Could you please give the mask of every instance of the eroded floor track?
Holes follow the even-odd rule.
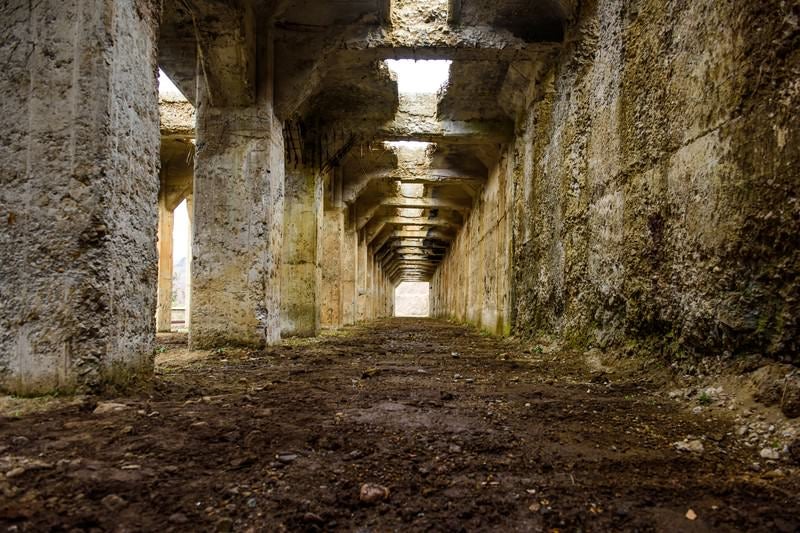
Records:
[[[653,394],[645,379],[616,379],[584,369],[575,353],[544,353],[535,346],[483,336],[467,328],[429,320],[393,319],[347,330],[343,333],[254,352],[222,350],[197,358],[172,345],[165,348],[152,390],[121,398],[89,398],[43,413],[4,417],[0,423],[1,523],[11,531],[83,530],[124,531],[318,531],[534,531],[538,530],[585,531],[796,531],[800,524],[800,483],[791,475],[775,479],[750,470],[753,451],[740,447],[728,421],[694,416]],[[388,500],[369,504],[359,500],[360,485],[370,482],[390,488]],[[672,444],[689,436],[705,436],[703,453],[679,452]]]

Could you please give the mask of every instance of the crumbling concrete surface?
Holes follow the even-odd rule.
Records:
[[[33,3],[13,0],[0,5],[0,65],[0,162],[0,346],[0,387],[25,393],[94,385],[109,375],[124,379],[131,373],[152,368],[156,279],[156,235],[158,179],[159,119],[156,85],[156,49],[160,4],[150,0],[95,0],[79,3],[47,1]]]

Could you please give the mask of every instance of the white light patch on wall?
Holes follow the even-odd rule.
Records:
[[[187,100],[181,92],[168,76],[159,68],[159,76],[158,80],[159,86],[159,96],[166,99],[185,101]]]
[[[395,288],[395,317],[429,317],[429,312],[430,284],[426,282],[402,282]]]
[[[386,141],[382,144],[387,148],[400,151],[414,152],[425,151],[434,144],[433,143],[418,141]]]
[[[426,94],[435,93],[449,81],[451,60],[426,60],[416,61],[409,59],[386,60],[387,67],[396,75],[399,94]]]

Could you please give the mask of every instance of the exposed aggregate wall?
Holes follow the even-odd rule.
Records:
[[[789,1],[737,2],[662,0],[584,2],[559,58],[531,86],[510,160],[500,164],[512,168],[513,275],[506,289],[516,334],[556,333],[581,346],[646,348],[664,351],[664,355],[761,353],[798,362],[800,301],[797,276],[800,271],[800,121],[796,120],[800,103],[800,6]],[[490,266],[495,259],[495,247],[475,252],[497,207],[485,200],[477,208],[437,277],[461,268],[472,272],[455,277],[474,295],[473,284],[485,285]],[[437,312],[483,325],[497,303],[491,291],[476,291],[482,301],[471,304],[434,282]]]

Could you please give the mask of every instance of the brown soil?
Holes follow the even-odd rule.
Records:
[[[792,470],[751,472],[754,450],[740,447],[728,422],[690,415],[675,404],[659,400],[644,375],[621,379],[587,371],[578,353],[544,353],[533,347],[480,335],[462,327],[426,320],[396,318],[314,340],[293,342],[259,352],[220,350],[199,359],[174,342],[167,344],[152,390],[112,401],[127,404],[127,409],[109,414],[92,414],[99,398],[0,421],[0,468],[10,477],[0,479],[0,522],[12,531],[84,530],[109,531],[315,531],[319,530],[370,531],[579,531],[797,531],[800,526],[800,483]],[[364,482],[388,487],[388,499],[365,504],[358,496]],[[671,444],[692,435],[705,437],[703,454],[677,451]],[[697,519],[685,517],[691,508]]]

